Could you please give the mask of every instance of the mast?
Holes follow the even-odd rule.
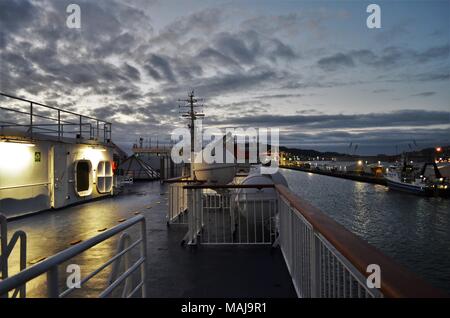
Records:
[[[195,98],[194,90],[188,93],[188,99],[181,99],[177,101],[182,102],[186,104],[178,107],[188,108],[188,110],[181,113],[183,118],[188,118],[191,122],[187,125],[190,129],[190,133],[191,145],[190,144],[191,152],[191,160],[190,169],[191,177],[195,177],[193,170],[193,164],[195,160],[195,138],[196,140],[195,131],[195,120],[199,118],[203,118],[205,116],[203,112],[197,112],[195,109],[199,107],[203,107],[203,105],[196,104],[204,99],[199,99]]]

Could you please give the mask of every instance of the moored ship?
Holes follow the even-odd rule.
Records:
[[[391,166],[385,176],[386,181],[389,188],[395,190],[415,194],[431,196],[449,196],[449,186],[447,178],[443,177],[438,168],[435,162],[423,164],[422,168],[412,163],[413,162],[407,163],[406,158],[405,158],[402,165]]]

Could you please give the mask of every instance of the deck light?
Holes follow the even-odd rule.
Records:
[[[30,149],[35,146],[34,144],[22,142],[10,141],[2,140],[0,143],[0,170],[7,175],[16,175],[16,173],[20,172],[29,167],[32,162],[33,155]]]
[[[82,159],[89,160],[91,161],[94,166],[96,166],[100,160],[101,160],[106,156],[102,153],[106,151],[104,148],[99,148],[87,147],[83,149],[82,150],[81,155],[82,153]]]
[[[98,150],[96,151],[106,152],[106,149],[102,147],[95,146],[91,146],[91,149]]]
[[[14,140],[6,139],[2,139],[1,141],[0,139],[0,144],[15,144],[20,145],[26,147],[33,147],[36,146],[32,143],[26,142],[27,141]]]

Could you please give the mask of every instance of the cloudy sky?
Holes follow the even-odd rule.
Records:
[[[366,25],[366,8],[372,1],[234,1],[102,0],[98,1],[58,0],[0,0],[0,91],[101,118],[113,122],[113,140],[127,149],[138,137],[168,139],[171,130],[185,124],[180,118],[177,99],[184,98],[190,88],[195,88],[197,95],[205,98],[205,125],[220,127],[279,127],[281,131],[281,144],[294,147],[345,152],[351,142],[359,145],[358,154],[394,153],[396,147],[407,150],[414,139],[420,148],[450,143],[450,1],[376,1],[381,7],[381,29],[368,29]],[[75,2],[81,6],[81,29],[66,28],[66,6]]]

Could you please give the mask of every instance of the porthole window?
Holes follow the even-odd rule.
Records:
[[[91,195],[92,191],[92,165],[90,161],[86,160],[80,160],[75,163],[75,190],[78,196],[82,197]]]
[[[113,183],[113,175],[112,166],[110,161],[100,161],[97,168],[97,189],[99,193],[108,193],[112,191]]]

